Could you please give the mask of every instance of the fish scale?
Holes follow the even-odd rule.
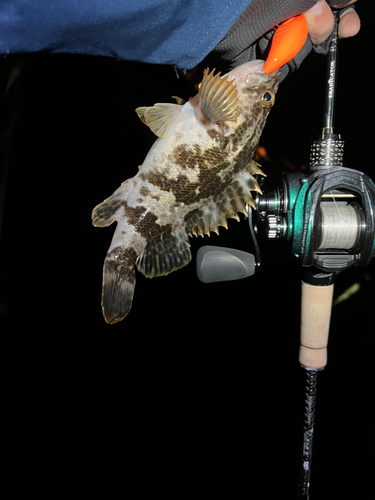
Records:
[[[104,263],[103,279],[102,307],[105,320],[109,323],[115,323],[125,318],[131,308],[136,278],[135,267],[148,278],[163,276],[188,264],[191,259],[189,235],[209,235],[211,231],[218,233],[220,226],[227,227],[227,217],[239,220],[238,213],[246,214],[246,205],[254,206],[251,191],[261,191],[253,175],[262,171],[252,159],[268,114],[274,103],[279,77],[277,72],[265,75],[262,71],[263,61],[252,61],[237,68],[223,77],[206,69],[199,93],[187,103],[176,97],[177,104],[158,103],[151,107],[141,107],[136,110],[139,117],[158,137],[135,176],[122,184],[113,195],[94,208],[92,217],[94,226],[107,226],[117,220],[117,227]]]

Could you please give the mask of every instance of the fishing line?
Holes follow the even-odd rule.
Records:
[[[357,243],[359,238],[360,224],[360,219],[358,211],[355,205],[343,203],[339,204],[336,200],[334,195],[331,190],[332,202],[321,202],[321,216],[322,234],[319,249],[328,248],[344,249],[348,250],[354,247]]]
[[[332,197],[334,203],[341,218],[343,223],[344,223],[344,221],[338,208],[338,203],[337,205],[336,199],[332,190],[330,190],[330,193]]]
[[[260,253],[260,249],[258,244],[254,226],[253,224],[252,207],[248,205],[246,205],[246,210],[248,215],[248,219],[249,229],[252,240],[254,246],[255,254],[255,259],[256,265],[258,270],[260,270],[261,260]]]

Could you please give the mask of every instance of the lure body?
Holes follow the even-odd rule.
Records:
[[[303,46],[307,38],[308,32],[308,27],[306,19],[303,15],[301,15],[289,19],[282,23],[276,30],[273,36],[268,57],[262,71],[268,74],[277,70],[296,56]]]

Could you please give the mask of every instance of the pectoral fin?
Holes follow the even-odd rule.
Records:
[[[160,138],[165,136],[171,125],[174,121],[181,111],[181,107],[179,104],[167,103],[158,103],[151,107],[140,107],[135,109],[142,122],[149,126],[150,129]]]
[[[237,96],[237,89],[233,80],[229,82],[226,78],[220,78],[220,72],[214,75],[215,68],[210,74],[208,68],[204,71],[204,75],[199,92],[199,105],[203,113],[214,123],[221,124],[227,121],[231,121],[236,122],[239,114]]]
[[[145,117],[145,113],[148,108],[149,107],[144,106],[143,107],[139,107],[135,110],[138,116],[143,123],[147,125],[147,123]]]

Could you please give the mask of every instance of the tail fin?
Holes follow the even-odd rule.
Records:
[[[106,322],[112,324],[120,321],[124,319],[131,309],[135,286],[136,281],[134,264],[138,254],[131,248],[117,247],[107,254],[104,264],[103,275],[102,306],[103,314]]]
[[[131,308],[135,285],[135,270],[134,265],[139,253],[143,249],[141,244],[141,248],[137,253],[133,246],[135,242],[134,235],[134,227],[128,225],[123,210],[123,205],[124,201],[134,185],[134,179],[128,179],[107,199],[95,207],[92,213],[93,225],[99,227],[105,227],[117,221],[117,227],[110,248],[105,259],[103,273],[102,308],[104,317],[107,323],[115,323],[120,321],[126,317]]]

